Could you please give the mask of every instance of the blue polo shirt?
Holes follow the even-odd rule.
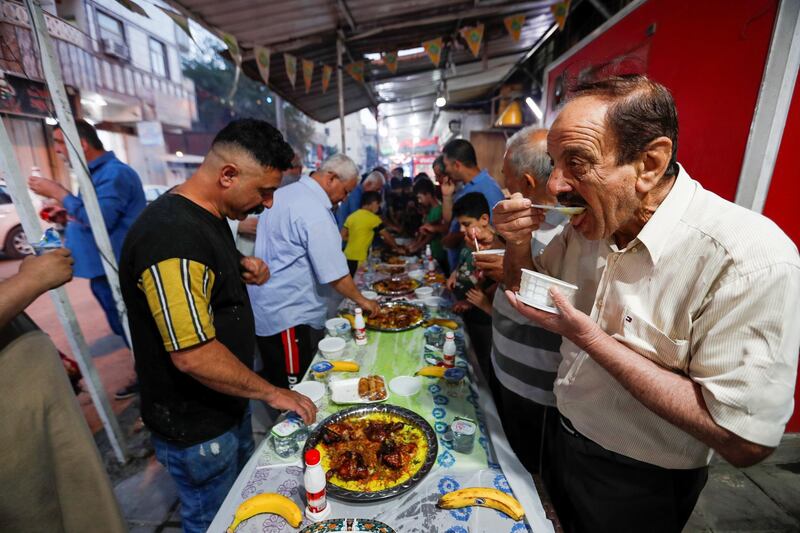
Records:
[[[344,223],[349,215],[360,209],[362,197],[364,192],[362,184],[360,182],[348,195],[341,203],[338,208],[335,215],[339,231],[343,228]]]
[[[460,198],[469,193],[478,192],[484,195],[489,205],[490,211],[490,219],[492,215],[491,211],[496,204],[505,198],[505,196],[495,180],[491,177],[486,169],[483,169],[471,182],[467,183],[458,191],[454,194],[453,203],[457,202]],[[448,259],[451,270],[456,268],[459,255],[459,249],[447,249]],[[459,232],[459,226],[457,219],[454,216],[449,231],[452,232]]]
[[[113,151],[108,151],[87,164],[115,257],[118,262],[124,240],[130,227],[145,207],[146,201],[141,181],[137,173],[129,166],[117,159]],[[91,231],[89,219],[81,195],[70,194],[64,198],[63,205],[68,214],[69,219],[66,229],[66,246],[70,249],[75,260],[74,269],[74,276],[89,279],[105,275],[98,249]]]
[[[259,218],[254,255],[261,258],[267,263],[271,274],[266,284],[259,286],[247,285],[255,318],[256,334],[260,336],[274,335],[298,325],[309,325],[318,329],[323,329],[327,313],[327,305],[333,289],[327,284],[350,274],[342,248],[342,241],[328,196],[319,184],[311,177],[303,177],[297,182],[280,188],[275,192],[273,207],[263,212]]]

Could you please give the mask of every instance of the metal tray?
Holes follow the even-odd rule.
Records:
[[[402,328],[381,328],[370,325],[368,317],[366,321],[366,328],[372,330],[382,332],[399,332],[411,330],[423,324],[425,320],[425,311],[424,307],[403,301],[399,301],[397,302],[390,302],[381,304],[381,308],[391,308],[400,306],[407,307],[405,306],[412,307],[419,309],[421,313],[420,319]]]
[[[378,413],[385,413],[397,416],[419,428],[425,436],[428,448],[424,463],[416,473],[403,483],[390,488],[374,492],[360,492],[347,490],[331,483],[327,484],[327,496],[348,502],[361,503],[368,503],[392,498],[408,491],[420,482],[432,468],[438,455],[438,440],[433,429],[425,419],[408,409],[390,404],[381,404],[366,406],[356,406],[344,409],[330,416],[321,422],[308,438],[303,451],[303,457],[306,451],[316,446],[321,440],[323,428],[330,423],[337,423],[348,418]]]
[[[400,277],[391,276],[375,282],[371,286],[372,290],[382,295],[392,296],[396,296],[405,295],[413,292],[417,288],[421,286],[420,282],[412,278],[407,278],[415,285],[408,290],[382,290],[376,287],[380,281],[384,281],[388,279],[396,279]]]

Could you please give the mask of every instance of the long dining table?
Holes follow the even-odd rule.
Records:
[[[424,418],[434,429],[438,442],[438,454],[429,473],[409,490],[390,499],[368,503],[350,503],[328,497],[332,510],[329,519],[364,518],[380,521],[398,532],[451,533],[486,532],[554,532],[553,523],[548,519],[534,481],[511,449],[503,431],[488,385],[481,374],[469,337],[457,317],[445,310],[433,314],[456,319],[458,346],[456,365],[467,369],[467,377],[462,385],[454,388],[439,379],[423,377],[422,389],[415,396],[403,397],[391,392],[385,402],[409,409]],[[231,524],[237,507],[248,498],[261,493],[278,493],[290,498],[303,510],[304,504],[302,444],[298,452],[287,458],[277,455],[268,436],[260,444],[238,477],[211,525],[209,532],[222,533]],[[383,376],[387,384],[396,376],[413,376],[418,369],[427,364],[424,357],[426,341],[424,326],[406,331],[398,332],[368,331],[368,345],[358,346],[349,339],[342,359],[358,362],[360,368],[357,373],[337,372],[333,379],[372,375]],[[512,494],[523,506],[526,516],[518,522],[498,511],[482,507],[467,507],[449,510],[439,509],[436,504],[442,494],[464,487],[490,487]],[[448,436],[449,425],[457,417],[466,417],[476,421],[478,428],[472,452],[467,454],[455,451]],[[237,533],[273,533],[295,531],[280,515],[260,514],[246,521],[237,528]],[[327,386],[315,424],[309,428],[310,433],[327,417],[348,406],[332,403]],[[371,264],[359,271],[354,279],[365,289],[377,276]],[[312,523],[305,517],[300,530]],[[318,352],[312,364],[324,359]],[[314,379],[309,371],[303,381]]]

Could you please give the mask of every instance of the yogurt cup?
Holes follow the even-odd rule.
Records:
[[[575,295],[578,289],[577,286],[549,276],[527,269],[521,269],[522,274],[519,291],[516,294],[518,299],[527,305],[541,310],[556,314],[561,314],[550,297],[549,290],[550,287],[555,287],[574,305]]]
[[[318,348],[324,358],[331,360],[336,360],[341,359],[347,342],[343,338],[337,337],[324,337],[318,344]]]

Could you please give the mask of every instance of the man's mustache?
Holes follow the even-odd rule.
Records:
[[[578,194],[574,193],[562,193],[557,195],[557,200],[559,204],[563,206],[582,207],[587,207],[588,205],[585,199]]]

